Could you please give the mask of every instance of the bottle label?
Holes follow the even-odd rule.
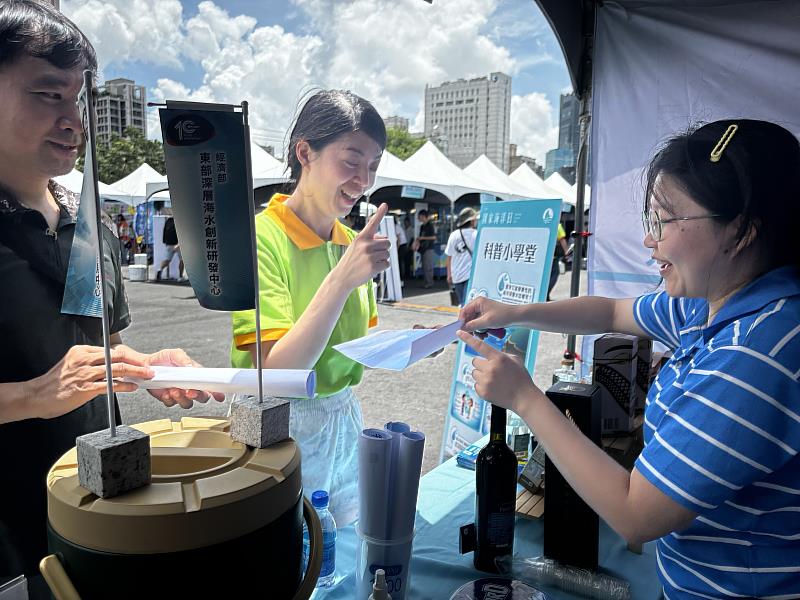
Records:
[[[324,538],[323,549],[322,564],[320,574],[320,578],[333,574],[335,570],[335,558],[336,550],[335,537],[331,536],[332,539],[328,538],[327,533]]]
[[[487,541],[494,546],[498,548],[511,547],[513,542],[514,524],[514,503],[502,503],[497,511],[489,512],[487,519]]]

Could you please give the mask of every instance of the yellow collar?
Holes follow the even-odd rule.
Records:
[[[284,194],[273,194],[264,213],[277,223],[295,245],[302,250],[312,249],[324,244],[325,240],[321,238],[292,211],[285,203],[289,196]],[[336,219],[333,227],[331,237],[332,242],[340,245],[347,246],[352,242],[347,233],[347,228]]]

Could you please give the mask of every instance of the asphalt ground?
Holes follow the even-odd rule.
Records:
[[[171,347],[184,348],[195,360],[208,367],[228,367],[231,342],[231,326],[229,313],[206,310],[198,305],[189,284],[136,282],[126,281],[126,289],[132,316],[132,325],[122,333],[123,342],[144,353]],[[426,434],[423,473],[438,465],[444,422],[451,388],[456,345],[452,344],[438,356],[420,361],[402,372],[367,369],[362,382],[354,389],[361,402],[365,427],[382,427],[387,421],[403,421]],[[437,280],[434,289],[423,290],[418,280],[407,282],[404,291],[405,301],[378,305],[379,329],[405,329],[417,324],[431,326],[449,323],[457,316],[449,304],[449,293],[444,281]],[[187,410],[177,407],[166,407],[143,390],[118,395],[124,424],[130,424],[162,418],[178,420],[183,416],[227,416],[229,401],[200,403]],[[542,389],[549,387],[553,371],[558,367],[566,344],[566,337],[559,334],[541,333],[533,381]],[[570,276],[568,272],[559,278],[551,297],[557,299],[568,298]],[[581,289],[585,293],[586,271],[581,271]]]

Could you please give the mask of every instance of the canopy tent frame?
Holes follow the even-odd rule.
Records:
[[[591,125],[592,63],[596,18],[596,4],[594,0],[535,0],[542,13],[548,21],[562,49],[567,65],[573,88],[580,102],[579,117],[579,146],[576,169],[576,182],[575,227],[577,234],[574,241],[570,288],[570,297],[577,297],[580,292],[580,278],[584,241],[583,233],[585,225],[584,220],[585,190],[587,175],[589,132]],[[576,335],[570,334],[567,338],[567,351],[574,356],[576,348]],[[576,28],[575,23],[581,24]]]

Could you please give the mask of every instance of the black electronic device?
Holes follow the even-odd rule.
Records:
[[[566,481],[548,456],[545,461],[545,473],[544,555],[561,563],[596,571],[598,564],[599,518]],[[547,390],[546,395],[567,418],[596,445],[601,446],[600,426],[601,422],[601,397],[597,385],[569,382],[558,382]]]

